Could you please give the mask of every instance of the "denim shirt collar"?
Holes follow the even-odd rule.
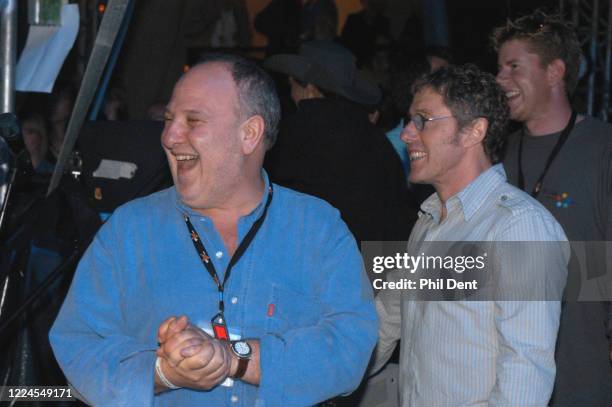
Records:
[[[264,192],[258,205],[248,214],[240,218],[239,223],[243,223],[245,222],[252,223],[261,216],[270,193],[270,181],[267,173],[262,167],[261,172],[261,176],[264,182]],[[175,185],[172,189],[176,205],[181,214],[186,214],[190,217],[196,217],[208,219],[210,220],[210,218],[197,212],[183,203],[180,196],[177,191]]]

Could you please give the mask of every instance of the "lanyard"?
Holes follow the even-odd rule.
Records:
[[[213,330],[217,339],[229,339],[229,337],[224,317],[224,289],[225,285],[229,279],[233,266],[238,262],[249,246],[263,223],[267,214],[268,208],[272,200],[273,192],[272,186],[270,184],[268,197],[262,214],[253,224],[242,241],[240,243],[230,261],[224,275],[223,281],[221,282],[212,261],[199,236],[189,219],[188,215],[183,214],[185,222],[189,232],[195,249],[203,264],[217,287],[219,294],[219,313],[212,319]]]
[[[562,147],[567,140],[570,133],[574,126],[576,120],[577,114],[576,110],[572,110],[572,114],[569,121],[560,136],[556,144],[550,154],[546,162],[544,170],[538,178],[531,193],[532,197],[536,198],[540,192],[543,182],[543,180],[549,169],[552,163],[560,151]],[[518,185],[521,190],[525,190],[525,185],[524,174],[522,170],[522,153],[523,147],[524,131],[522,131],[520,136],[518,156]]]

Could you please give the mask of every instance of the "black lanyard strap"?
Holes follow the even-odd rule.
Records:
[[[576,121],[577,114],[576,110],[572,110],[572,114],[569,121],[559,137],[557,142],[550,154],[547,160],[543,171],[535,183],[531,193],[532,197],[536,198],[541,190],[544,178],[548,171],[552,163],[555,159],[568,138],[570,133],[574,126]],[[525,190],[525,180],[522,168],[522,153],[523,149],[524,129],[521,133],[519,144],[518,159],[518,182],[520,190]]]
[[[219,293],[219,311],[222,315],[224,311],[224,304],[223,295],[225,284],[229,279],[232,268],[238,262],[253,240],[264,221],[267,214],[268,208],[272,200],[273,192],[272,186],[270,184],[268,197],[263,211],[260,217],[255,221],[246,235],[239,245],[231,259],[225,272],[223,282],[220,281],[213,263],[198,234],[192,224],[187,214],[183,214],[184,219],[192,240],[195,249],[203,264],[214,282],[217,286]]]

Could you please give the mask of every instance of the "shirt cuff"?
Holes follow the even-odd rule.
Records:
[[[256,404],[258,407],[271,406],[286,405],[284,398],[285,390],[282,384],[286,373],[286,363],[285,340],[280,336],[273,334],[265,334],[260,340],[260,376],[259,395]]]

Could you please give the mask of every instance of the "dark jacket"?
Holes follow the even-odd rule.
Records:
[[[332,99],[311,99],[301,101],[296,112],[282,121],[276,145],[267,154],[265,166],[272,180],[279,184],[324,199],[341,211],[342,217],[358,241],[375,240],[407,240],[417,214],[409,210],[408,193],[401,162],[383,132],[370,123],[365,111],[353,103]]]

